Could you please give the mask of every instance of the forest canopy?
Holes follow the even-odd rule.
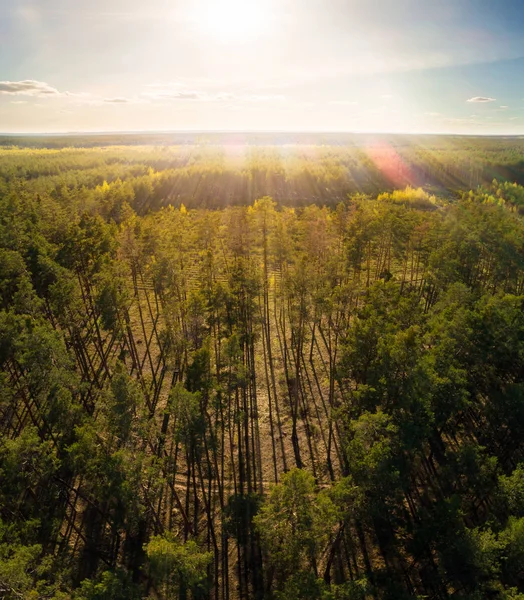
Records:
[[[361,600],[524,598],[524,243],[521,141],[457,139],[414,144],[399,138],[381,146],[248,146],[240,153],[228,146],[105,146],[101,148],[2,148],[0,161],[0,597],[61,600],[188,599]]]
[[[305,206],[316,202],[334,207],[349,194],[378,194],[406,188],[423,188],[444,197],[457,196],[461,192],[490,184],[494,180],[524,185],[524,140],[520,138],[485,138],[442,136],[386,136],[330,134],[188,134],[134,134],[51,137],[0,137],[0,190],[20,188],[33,194],[53,194],[71,202],[82,202],[76,207],[83,211],[89,203],[110,211],[126,200],[138,214],[170,205],[197,208],[223,208],[227,206],[250,204],[267,194],[284,206]]]

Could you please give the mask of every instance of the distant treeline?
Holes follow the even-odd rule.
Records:
[[[294,206],[316,203],[332,205],[346,199],[348,194],[377,194],[408,186],[421,187],[443,196],[456,196],[462,191],[488,185],[494,180],[524,184],[524,141],[520,138],[423,137],[395,136],[381,138],[374,136],[347,136],[331,134],[269,134],[201,134],[200,142],[197,134],[111,135],[101,136],[29,138],[0,138],[0,144],[17,144],[0,150],[0,193],[15,189],[25,193],[61,197],[78,206],[102,205],[105,216],[117,217],[122,202],[127,202],[140,214],[168,205],[196,208],[219,208],[232,205],[245,205],[264,195],[271,195],[278,203]],[[66,143],[73,145],[107,145],[97,148],[59,148]],[[279,142],[283,145],[261,145],[270,141]],[[31,149],[31,145],[49,146]]]
[[[148,145],[191,145],[200,144],[223,145],[324,145],[347,146],[366,146],[386,143],[396,147],[409,146],[442,147],[452,144],[479,146],[485,145],[493,149],[506,149],[510,145],[524,143],[524,136],[479,136],[386,134],[330,132],[234,132],[206,131],[180,131],[178,132],[131,132],[40,134],[10,134],[0,135],[0,146],[8,147],[15,146],[22,148],[40,148],[101,147],[113,145],[141,146]]]

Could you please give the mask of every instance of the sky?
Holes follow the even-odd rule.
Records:
[[[524,134],[524,0],[28,0],[0,0],[0,133],[18,133],[124,131],[240,130],[245,131],[314,131],[497,134]]]

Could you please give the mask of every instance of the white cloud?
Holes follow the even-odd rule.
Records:
[[[45,97],[60,96],[61,94],[57,89],[44,82],[33,80],[25,80],[16,82],[8,81],[0,81],[0,94],[19,95],[37,97]]]
[[[487,103],[494,102],[497,100],[494,98],[477,96],[479,97],[474,97],[467,100],[468,103]]]
[[[62,92],[48,83],[35,80],[24,80],[22,81],[0,81],[0,95],[19,96],[24,96],[30,98],[57,98],[71,102],[80,105],[89,105],[94,106],[108,104],[118,104],[137,103],[142,100],[123,97],[106,97],[106,98],[85,92],[76,93],[67,91]],[[11,104],[27,104],[30,100],[12,100]],[[34,102],[32,106],[37,106]]]
[[[151,85],[145,86],[153,90],[141,94],[141,98],[151,101],[187,101],[210,102],[247,102],[251,103],[264,102],[282,102],[286,100],[285,96],[281,95],[270,95],[246,93],[229,92],[218,89],[189,87],[185,84],[179,83],[174,84],[158,85]]]
[[[116,97],[112,98],[106,98],[102,101],[105,103],[112,104],[125,104],[130,103],[133,101],[131,99],[122,97]]]
[[[25,80],[21,81],[0,81],[0,94],[14,96],[22,96],[34,98],[58,98],[78,100],[88,102],[94,98],[91,94],[83,92],[79,93],[75,93],[67,91],[62,92],[48,83],[35,80]],[[22,103],[28,101],[22,100],[12,102]]]
[[[201,100],[202,96],[198,92],[192,91],[178,91],[160,90],[156,90],[158,91],[142,93],[142,97],[151,100]]]

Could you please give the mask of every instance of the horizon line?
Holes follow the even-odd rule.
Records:
[[[249,135],[373,135],[430,136],[479,137],[524,137],[524,133],[468,133],[446,132],[433,132],[429,131],[421,132],[385,131],[355,131],[333,130],[247,130],[193,129],[185,130],[111,130],[89,131],[76,131],[20,132],[0,132],[0,137],[27,137],[36,136],[40,137],[71,136],[133,135],[169,135],[208,134],[215,135],[220,134]]]

